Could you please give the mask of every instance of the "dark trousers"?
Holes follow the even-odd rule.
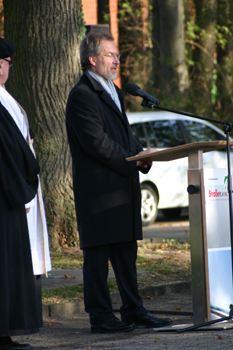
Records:
[[[84,276],[84,296],[85,310],[90,316],[90,320],[91,324],[100,324],[105,322],[114,317],[112,307],[110,296],[107,283],[108,273],[108,260],[110,259],[115,275],[122,301],[121,314],[121,320],[126,321],[137,314],[144,314],[148,311],[144,309],[142,300],[138,292],[136,264],[137,254],[137,241],[132,241],[130,242],[125,242],[99,246],[88,248],[83,250],[84,258],[83,274]]]

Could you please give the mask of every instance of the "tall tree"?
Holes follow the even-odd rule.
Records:
[[[218,34],[217,39],[217,56],[218,68],[217,91],[216,105],[215,109],[217,114],[217,117],[223,120],[232,122],[233,100],[233,33],[233,25],[232,20],[233,4],[231,0],[218,0],[217,13]]]
[[[41,170],[41,177],[51,244],[55,248],[61,243],[77,244],[77,233],[72,188],[70,151],[68,146],[65,125],[65,106],[70,89],[77,81],[80,75],[79,52],[79,46],[80,34],[83,29],[83,23],[81,9],[81,0],[49,0],[43,1],[19,0],[4,0],[5,30],[5,37],[14,43],[16,47],[14,58],[15,64],[11,71],[11,77],[8,83],[7,87],[10,92],[23,107],[28,114],[30,126],[35,135],[35,147]]]
[[[101,24],[106,24],[106,17],[109,16],[109,0],[98,0],[98,23]]]
[[[3,0],[0,0],[0,36],[3,37],[4,35],[4,17],[3,4]]]
[[[146,27],[143,22],[143,12],[144,2],[141,0],[119,0],[118,3],[119,42],[119,46],[121,57],[121,78],[123,89],[126,82],[132,81],[139,84],[142,89],[147,88],[148,82],[150,80],[151,68],[148,64],[148,29],[146,32]],[[139,104],[135,103],[135,98],[127,94],[125,99],[126,107],[132,110],[138,109]]]
[[[195,23],[198,28],[197,39],[196,41],[198,44],[197,48],[194,51],[193,58],[196,63],[197,61],[196,68],[197,74],[204,74],[208,80],[212,80],[213,74],[214,62],[215,58],[214,55],[215,53],[216,37],[215,33],[217,16],[217,0],[195,0],[196,14],[196,19]]]
[[[176,90],[182,92],[189,87],[189,81],[188,68],[185,61],[184,40],[183,11],[183,0],[153,0],[153,31],[152,35],[154,59],[154,64],[155,80],[158,86],[162,87],[165,91],[167,88],[172,91]]]
[[[215,74],[214,70],[216,63],[216,42],[217,8],[217,0],[194,0],[196,16],[195,21],[195,35],[193,55],[193,59],[194,65],[192,71],[192,82],[193,100],[199,103],[194,103],[195,108],[198,113],[211,117],[213,116],[213,107],[214,107],[212,98],[213,94],[213,90],[215,87]]]

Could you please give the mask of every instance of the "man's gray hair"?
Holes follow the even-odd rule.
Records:
[[[88,33],[85,38],[81,41],[80,48],[80,52],[81,66],[83,70],[84,70],[88,69],[91,65],[89,61],[89,57],[92,56],[96,56],[100,53],[101,49],[101,41],[103,40],[114,41],[114,39],[110,32],[109,32],[105,30],[93,30]]]

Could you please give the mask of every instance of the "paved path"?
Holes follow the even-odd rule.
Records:
[[[83,349],[100,350],[183,350],[191,349],[192,350],[220,350],[231,349],[233,344],[233,330],[223,330],[223,324],[220,329],[214,328],[210,331],[205,330],[193,331],[178,334],[174,326],[184,327],[192,324],[192,306],[191,289],[184,289],[175,293],[171,290],[163,295],[155,295],[151,291],[142,297],[145,307],[158,317],[171,317],[173,320],[173,330],[155,329],[137,328],[133,332],[116,334],[91,334],[88,316],[82,309],[73,314],[68,316],[64,313],[59,316],[53,315],[44,317],[44,326],[39,333],[27,336],[19,337],[13,337],[16,341],[29,343],[33,346],[34,350],[79,350]],[[120,317],[119,310],[121,303],[119,295],[111,295],[116,316]],[[70,309],[73,311],[75,307],[74,303],[66,303],[70,305]]]
[[[149,226],[145,227],[143,227],[143,236],[145,239],[148,238],[153,238],[176,239],[178,238],[189,239],[189,222],[186,220],[182,221],[176,222],[156,222],[153,224]]]
[[[68,286],[80,284],[83,284],[83,279],[82,270],[80,269],[53,269],[52,271],[48,272],[48,279],[44,276],[42,276],[42,289],[51,289],[63,286]],[[111,270],[110,273],[112,272]]]
[[[48,272],[48,277],[42,276],[42,289],[51,289],[63,286],[70,286],[79,284],[83,284],[83,276],[82,269],[53,269],[52,271]],[[109,278],[114,278],[115,276],[113,270],[109,270]],[[147,273],[143,271],[138,271],[138,274],[145,273]]]
[[[151,225],[143,227],[143,237],[146,238],[162,238],[167,239],[176,238],[189,239],[189,222],[188,211],[187,209],[183,209],[181,214],[179,217],[175,217],[168,219],[166,219],[163,215],[161,211],[159,211],[157,219],[155,223]]]

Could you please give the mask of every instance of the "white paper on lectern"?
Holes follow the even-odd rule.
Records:
[[[230,231],[229,206],[228,189],[228,169],[204,169],[204,187],[205,197],[206,219],[207,240],[208,256],[209,281],[210,293],[210,303],[211,309],[218,311],[223,315],[229,315],[229,305],[233,303],[232,274],[231,252]]]

